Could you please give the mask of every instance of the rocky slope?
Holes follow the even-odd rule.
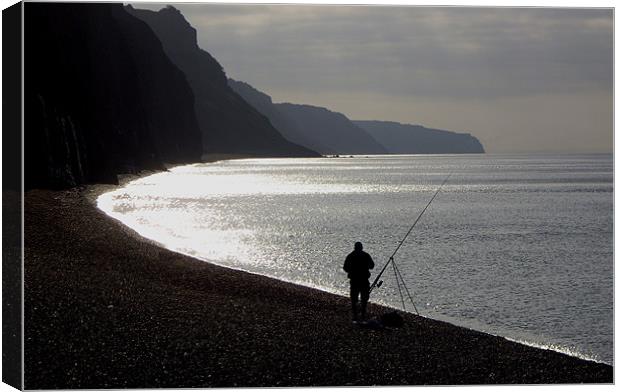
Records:
[[[146,169],[163,169],[163,163],[193,162],[200,159],[202,141],[193,107],[194,97],[184,75],[166,56],[157,37],[145,23],[125,12],[121,5],[110,4],[26,3],[24,12],[25,26],[25,188],[43,187],[60,188],[95,182],[116,182],[116,174]]]
[[[387,152],[385,148],[376,141],[364,130],[358,127],[342,114],[320,107],[287,103],[273,104],[271,97],[246,83],[229,79],[228,82],[230,86],[234,90],[256,109],[268,118],[271,122],[287,139],[324,154],[382,154]]]
[[[200,127],[203,133],[203,141],[204,151],[208,153],[223,153],[246,154],[261,156],[319,156],[316,152],[288,141],[273,127],[269,120],[244,100],[228,86],[226,76],[220,64],[207,52],[199,47],[197,42],[196,31],[176,8],[169,6],[158,11],[142,10],[127,6],[128,11],[148,24],[159,37],[168,56],[187,76],[195,96],[195,109]]]
[[[484,153],[484,148],[478,139],[469,134],[426,128],[421,126],[382,121],[351,121],[342,114],[333,112],[325,108],[286,103],[280,104],[273,103],[271,97],[244,82],[228,79],[229,85],[250,104],[269,119],[274,126],[289,140],[325,154],[379,154],[383,153],[406,154],[467,153]]]
[[[435,154],[458,153],[484,153],[485,151],[483,146],[477,138],[468,133],[459,133],[436,129],[431,129],[418,125],[403,124],[395,122],[381,121],[354,121],[355,124],[364,129],[384,146],[387,148],[390,153],[401,154]]]
[[[311,138],[319,145],[325,146],[325,150],[317,150],[324,154],[384,154],[388,152],[383,146],[363,129],[357,126],[341,113],[335,112],[323,107],[286,103],[279,103],[275,105],[278,110],[292,120],[297,127],[306,137]]]
[[[333,150],[327,147],[311,135],[307,135],[296,125],[295,121],[283,114],[273,102],[270,96],[256,89],[252,86],[244,82],[234,80],[229,78],[228,81],[229,86],[257,110],[268,118],[271,123],[286,139],[314,150],[319,151],[325,154],[334,154]]]

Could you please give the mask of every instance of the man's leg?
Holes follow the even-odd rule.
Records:
[[[350,291],[350,295],[352,307],[353,320],[357,320],[357,304],[359,292],[359,286],[352,281],[351,282]]]
[[[366,317],[366,309],[369,298],[370,285],[368,281],[367,281],[363,283],[362,284],[360,288],[361,294],[361,315],[364,320]]]

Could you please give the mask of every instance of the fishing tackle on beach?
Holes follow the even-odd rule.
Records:
[[[398,290],[403,308],[405,311],[405,303],[401,285],[404,289],[414,309],[416,314],[419,314],[410,292],[394,260],[394,257],[423,215],[452,174],[452,171],[448,175],[437,189],[432,197],[424,208],[419,214],[387,261],[371,285],[369,292],[371,293],[375,288],[379,288],[384,283],[380,279],[383,274],[389,265],[391,264],[393,269]]]

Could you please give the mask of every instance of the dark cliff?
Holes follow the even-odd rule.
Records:
[[[137,9],[127,6],[128,12],[145,21],[159,37],[168,56],[186,75],[194,92],[196,113],[200,127],[203,133],[203,145],[205,153],[224,153],[247,154],[258,156],[317,156],[320,154],[286,140],[274,127],[265,116],[256,110],[228,86],[227,78],[220,64],[207,52],[201,49],[197,44],[196,31],[177,9],[169,6],[157,12],[153,11]]]
[[[354,121],[354,123],[363,128],[378,140],[381,144],[387,148],[390,153],[399,154],[425,154],[460,153],[485,153],[484,148],[477,138],[468,133],[459,133],[442,130],[426,128],[422,126],[416,125],[403,124],[395,122],[381,121]]]
[[[164,162],[175,163],[195,162],[201,158],[201,135],[193,108],[193,94],[183,74],[166,56],[158,39],[145,23],[125,12],[121,4],[97,4],[26,3],[24,12],[25,28],[25,134],[25,188],[41,187],[62,188],[93,182],[117,182],[117,174],[146,169],[162,169]]]
[[[270,96],[258,90],[246,83],[229,79],[228,84],[258,111],[265,115],[282,135],[291,141],[324,154],[386,154],[386,150],[364,130],[354,124],[342,114],[334,112],[322,107],[306,105],[299,105],[288,103],[273,103]]]
[[[244,82],[228,79],[229,85],[248,102],[268,118],[275,127],[289,140],[325,154],[372,154],[383,153],[406,154],[461,153],[484,153],[484,148],[477,138],[467,133],[459,133],[435,129],[429,129],[421,126],[382,121],[351,121],[341,114],[330,111],[324,108],[305,105],[283,104],[274,104],[270,96]]]
[[[306,105],[300,105],[287,103],[273,104],[271,97],[246,83],[229,79],[228,83],[232,88],[256,109],[268,118],[275,127],[289,140],[324,154],[380,154],[388,152],[364,130],[358,127],[342,114],[331,111],[325,108]]]
[[[325,148],[317,150],[324,154],[384,154],[388,151],[363,129],[354,124],[343,114],[320,107],[287,103],[277,103],[276,107],[280,112],[289,118],[306,138],[311,138],[316,145],[321,145]]]
[[[294,121],[281,112],[272,101],[270,96],[256,89],[252,86],[244,82],[228,79],[229,86],[245,100],[257,110],[268,118],[272,125],[288,140],[324,154],[332,154],[334,151],[326,147],[315,138],[305,135],[297,126]]]

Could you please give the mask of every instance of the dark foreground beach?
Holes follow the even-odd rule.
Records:
[[[356,327],[351,322],[347,298],[205,263],[155,246],[106,216],[93,205],[92,190],[75,190],[58,192],[34,190],[25,195],[25,385],[26,389],[200,387],[213,387],[460,384],[612,383],[614,368],[550,351],[533,348],[482,333],[411,315],[406,315],[403,329],[372,330]],[[376,316],[388,310],[374,305],[370,312]]]

